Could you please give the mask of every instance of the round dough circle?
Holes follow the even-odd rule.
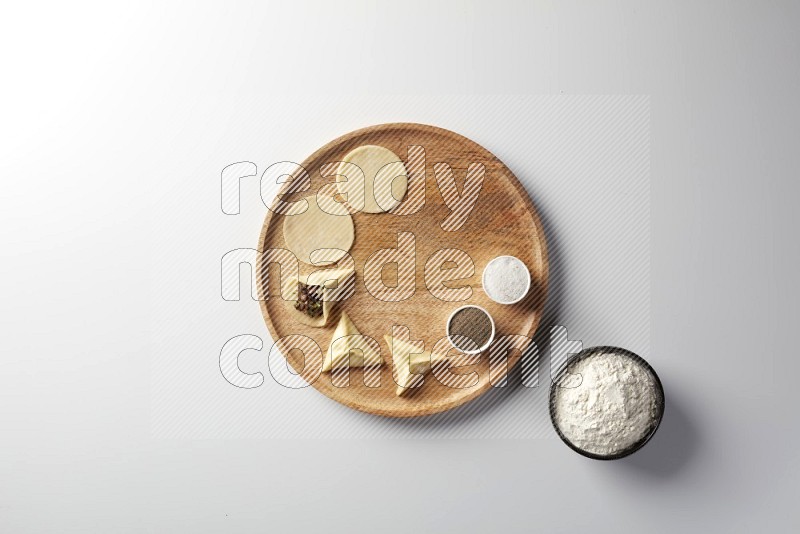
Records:
[[[323,211],[319,206],[315,195],[304,198],[308,203],[308,209],[301,214],[285,216],[283,230],[286,247],[302,262],[312,265],[328,265],[338,262],[350,249],[354,241],[354,225],[351,215],[347,213],[336,215]],[[338,250],[315,254],[315,263],[311,262],[310,254],[317,249],[338,249]]]
[[[389,149],[375,145],[364,145],[353,150],[344,157],[340,166],[337,178],[337,189],[349,199],[348,203],[355,209],[370,213],[381,213],[390,210],[399,205],[407,192],[408,180],[406,169],[399,157]],[[348,173],[345,167],[347,163],[355,164],[363,171],[364,175],[353,176],[352,172]]]

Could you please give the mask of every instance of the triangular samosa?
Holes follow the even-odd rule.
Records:
[[[433,366],[447,359],[445,354],[432,354],[430,350],[414,354],[419,350],[409,343],[385,334],[384,338],[388,344],[391,352],[395,371],[394,377],[398,385],[395,393],[401,397],[414,387],[423,379],[423,375],[429,372]]]
[[[330,371],[335,368],[352,367],[366,367],[383,365],[383,361],[380,355],[380,349],[375,341],[361,334],[345,311],[342,311],[340,320],[333,334],[329,348],[326,354],[322,369],[322,372]]]

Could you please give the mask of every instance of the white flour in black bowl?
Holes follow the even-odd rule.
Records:
[[[552,420],[560,436],[577,451],[594,458],[607,459],[622,457],[635,451],[645,443],[655,431],[662,417],[664,405],[663,389],[659,380],[650,366],[643,360],[634,354],[624,350],[611,347],[597,347],[583,352],[568,363],[551,391],[550,407]]]

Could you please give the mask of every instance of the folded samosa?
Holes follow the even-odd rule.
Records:
[[[293,306],[296,311],[297,320],[304,324],[315,327],[324,327],[329,322],[335,303],[349,298],[354,292],[354,268],[341,268],[339,269],[323,269],[311,273],[303,283],[302,278],[296,282],[296,288],[289,288],[289,295],[293,296]]]
[[[394,377],[398,385],[396,392],[396,396],[402,396],[415,387],[423,380],[423,375],[429,372],[433,366],[447,360],[446,354],[432,354],[430,350],[415,354],[418,350],[412,344],[387,335],[383,337],[389,345],[395,370]]]
[[[364,367],[379,366],[384,363],[380,355],[380,348],[375,340],[361,334],[345,311],[342,311],[338,325],[332,336],[329,348],[325,356],[322,372],[348,367]]]

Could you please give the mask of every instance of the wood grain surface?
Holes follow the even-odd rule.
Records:
[[[335,179],[321,177],[319,170],[322,165],[340,160],[352,149],[367,143],[386,147],[406,161],[409,145],[423,146],[425,151],[425,206],[413,215],[357,213],[353,215],[355,226],[355,241],[350,253],[355,261],[356,277],[355,295],[339,304],[326,328],[315,328],[299,324],[292,303],[281,299],[277,265],[262,265],[263,255],[259,255],[258,286],[262,311],[268,329],[274,340],[294,334],[314,339],[323,353],[327,350],[341,310],[345,309],[360,332],[378,341],[385,364],[380,370],[380,387],[366,387],[362,369],[351,369],[348,387],[336,387],[330,373],[318,373],[322,363],[293,349],[284,355],[291,366],[319,391],[334,400],[355,409],[383,416],[402,417],[424,416],[454,408],[476,398],[491,387],[488,350],[481,355],[479,363],[453,371],[460,374],[478,372],[478,384],[468,388],[448,388],[430,374],[425,377],[425,383],[407,396],[397,398],[392,373],[392,357],[383,335],[391,334],[393,324],[408,326],[412,340],[423,340],[427,351],[445,335],[445,320],[454,309],[467,303],[480,305],[489,311],[496,323],[497,337],[509,334],[533,337],[542,315],[548,283],[548,263],[543,227],[529,196],[511,171],[491,153],[471,140],[442,128],[418,124],[397,123],[377,125],[351,132],[325,145],[300,164],[311,176],[311,188],[307,191],[283,196],[284,200],[291,201],[316,193],[321,186]],[[373,297],[365,288],[363,276],[365,262],[377,250],[397,246],[399,232],[413,232],[416,240],[416,290],[411,298],[398,302],[384,302]],[[464,225],[458,231],[444,231],[441,225],[450,212],[442,197],[434,173],[434,165],[441,162],[451,165],[460,192],[470,163],[485,165],[486,175],[477,203]],[[448,283],[450,287],[471,286],[473,295],[464,302],[448,302],[437,299],[426,287],[424,276],[425,264],[431,255],[444,247],[464,250],[474,261],[475,273],[467,279]],[[530,293],[520,303],[505,306],[491,301],[482,289],[481,276],[486,263],[500,255],[512,255],[521,259],[530,270],[532,281]],[[259,251],[285,247],[282,230],[284,215],[268,211],[259,239]],[[397,271],[388,266],[383,273],[384,282],[390,286],[396,282]],[[508,370],[520,360],[520,351],[512,351],[508,360]],[[301,275],[321,268],[301,265]]]

